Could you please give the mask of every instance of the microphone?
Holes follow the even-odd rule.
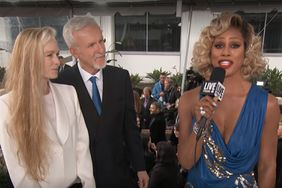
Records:
[[[223,97],[225,89],[225,88],[223,85],[223,83],[225,75],[225,71],[224,69],[219,67],[215,67],[213,70],[212,75],[211,73],[210,81],[204,82],[203,86],[202,86],[200,94],[202,95],[200,96],[204,96],[208,95],[212,97],[217,97],[219,101],[221,101]],[[200,138],[205,127],[207,120],[208,119],[204,116],[203,115],[199,121],[199,128],[196,137],[197,142]]]
[[[201,89],[201,95],[204,96],[208,95],[212,97],[218,97],[218,100],[221,101],[223,97],[225,88],[222,83],[223,83],[225,75],[225,71],[224,69],[219,67],[215,67],[213,70],[212,75],[211,73],[210,81],[204,82],[204,83]]]

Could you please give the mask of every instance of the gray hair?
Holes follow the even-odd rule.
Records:
[[[148,91],[151,96],[152,91],[151,93],[151,88],[149,87],[144,87],[143,90],[143,92]]]
[[[167,77],[165,80],[172,86],[174,83],[172,79]]]
[[[76,16],[72,18],[64,25],[63,32],[63,36],[66,43],[69,48],[74,45],[75,45],[75,41],[73,37],[73,33],[74,31],[78,31],[82,29],[88,25],[94,25],[98,27],[99,29],[99,26],[92,15],[88,14],[84,15]]]

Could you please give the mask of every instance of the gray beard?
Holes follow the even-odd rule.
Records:
[[[106,62],[103,63],[105,64],[101,65],[93,64],[93,67],[98,70],[102,69],[106,67]]]

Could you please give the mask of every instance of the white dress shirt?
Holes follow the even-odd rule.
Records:
[[[83,80],[89,94],[92,99],[92,81],[91,83],[90,79],[92,76],[96,76],[96,84],[99,91],[101,101],[102,103],[103,91],[103,79],[102,70],[100,70],[94,75],[92,75],[83,69],[82,68],[80,65],[80,62],[78,62],[78,68]]]

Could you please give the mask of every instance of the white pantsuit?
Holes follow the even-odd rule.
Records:
[[[1,116],[0,121],[0,142],[8,170],[14,187],[19,188],[35,188],[39,187],[46,188],[64,188],[70,186],[79,178],[85,188],[95,188],[95,181],[93,175],[92,163],[89,148],[89,137],[85,123],[83,118],[75,89],[71,86],[59,84],[49,83],[50,85],[52,97],[54,101],[55,111],[55,126],[47,119],[45,124],[47,133],[49,140],[49,149],[48,158],[49,168],[45,180],[41,182],[37,182],[31,179],[26,173],[26,171],[17,156],[17,150],[16,146],[8,132],[8,121],[10,116],[9,107],[9,93],[0,97],[0,112]]]

